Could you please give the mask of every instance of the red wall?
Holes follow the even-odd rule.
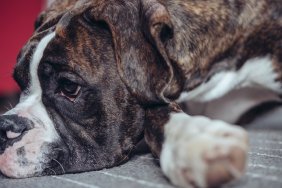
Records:
[[[12,78],[13,67],[16,62],[16,58],[19,51],[31,35],[33,31],[33,24],[37,16],[41,10],[43,6],[43,0],[1,0],[0,5],[0,95],[16,91],[17,87],[15,83]]]

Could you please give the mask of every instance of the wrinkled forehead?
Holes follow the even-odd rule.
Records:
[[[59,20],[64,14],[70,11],[74,11],[73,13],[78,11],[79,12],[84,9],[91,6],[91,4],[89,0],[85,1],[86,0],[56,0],[52,2],[52,3],[48,8],[39,15],[37,20],[36,23],[37,27],[45,24],[48,23],[55,21],[55,22]]]
[[[93,3],[89,4],[80,1],[62,12],[56,12],[56,16],[52,14],[51,18],[45,20],[39,28],[34,33],[30,39],[22,49],[18,57],[17,64],[15,68],[14,76],[21,86],[21,82],[28,82],[29,80],[30,64],[35,51],[42,40],[48,35],[52,33],[54,36],[48,42],[42,51],[42,56],[40,60],[40,65],[43,62],[47,62],[61,66],[67,66],[69,69],[76,70],[83,74],[83,69],[88,71],[90,66],[93,66],[93,62],[104,62],[110,59],[114,59],[112,53],[105,53],[111,50],[112,46],[111,41],[111,35],[109,29],[105,24],[98,22],[94,24],[86,18],[86,13],[93,7]]]
[[[42,12],[38,19],[40,23],[37,27],[32,36],[26,44],[22,49],[18,57],[19,58],[28,52],[31,53],[30,49],[34,49],[38,44],[43,37],[52,32],[55,32],[56,37],[66,38],[73,39],[75,33],[74,31],[81,28],[75,26],[84,23],[79,22],[79,18],[85,18],[86,13],[95,8],[98,12],[104,5],[96,5],[95,1],[91,0],[56,0],[50,8]]]

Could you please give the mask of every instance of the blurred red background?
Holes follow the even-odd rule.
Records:
[[[37,16],[44,6],[45,5],[44,0],[1,0],[0,7],[0,96],[6,94],[12,93],[18,90],[17,86],[13,80],[12,75],[13,67],[16,62],[16,58],[18,53],[21,48],[32,34],[34,26],[34,22]]]

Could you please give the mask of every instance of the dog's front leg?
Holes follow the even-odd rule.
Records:
[[[222,121],[212,120],[205,117],[195,116],[190,116],[180,110],[176,104],[169,105],[147,110],[146,117],[145,138],[154,156],[159,157],[162,170],[174,185],[185,187],[214,187],[230,181],[239,177],[243,174],[247,157],[248,143],[248,138],[245,130],[237,126],[230,125]]]

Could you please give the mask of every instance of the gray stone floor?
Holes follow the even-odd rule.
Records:
[[[69,174],[57,176],[49,176],[24,179],[10,179],[0,175],[0,188],[47,188],[51,187],[64,188],[147,188],[162,188],[160,187],[167,188],[172,187],[165,177],[162,174],[158,164],[158,160],[154,159],[149,153],[143,153],[134,156],[132,159],[123,165],[109,169],[97,171],[75,174]],[[223,187],[242,188],[282,188],[282,112],[282,105],[280,107],[262,116],[260,115],[251,125],[247,126],[249,132],[251,149],[250,147],[248,166],[246,174],[243,178]]]
[[[39,177],[24,179],[9,179],[4,177],[0,177],[0,188],[27,188],[36,187],[45,188],[49,187],[72,188],[115,188],[119,187],[126,188],[149,188],[153,187],[160,188],[162,187],[167,188],[172,187],[167,180],[163,176],[158,165],[158,161],[152,158],[151,154],[141,154],[135,156],[128,162],[123,165],[114,168],[78,174],[71,174],[56,176]],[[263,188],[267,187],[272,188],[282,188],[282,129],[273,128],[271,129],[256,128],[258,129],[249,128],[251,149],[249,153],[249,160],[247,173],[242,179],[224,187],[245,188]]]

